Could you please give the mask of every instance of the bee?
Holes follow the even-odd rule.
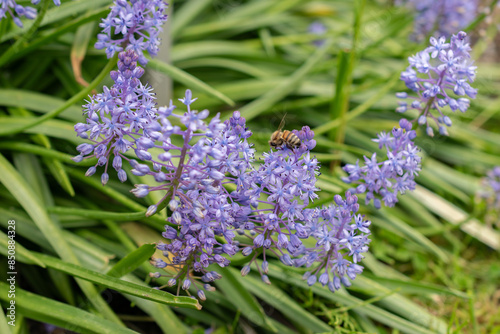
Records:
[[[290,149],[298,148],[301,144],[301,141],[295,134],[290,131],[286,130],[282,130],[285,124],[285,120],[286,114],[282,119],[278,128],[271,136],[269,143],[271,147],[275,148],[280,147],[284,144]]]

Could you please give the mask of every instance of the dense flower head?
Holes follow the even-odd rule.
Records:
[[[323,37],[324,37],[327,32],[327,28],[322,22],[318,21],[313,21],[308,27],[308,32],[311,34],[317,35]],[[316,39],[311,43],[317,47],[318,47],[322,46],[325,42],[325,40],[323,39]]]
[[[500,210],[500,166],[496,166],[487,172],[486,177],[482,181],[482,185],[479,193],[482,198],[486,201],[488,212],[488,214],[492,213],[497,212],[497,217]]]
[[[108,16],[98,25],[102,28],[102,32],[97,36],[98,40],[95,45],[95,49],[105,49],[108,58],[111,58],[115,53],[124,50],[133,50],[139,57],[139,62],[142,66],[147,64],[147,59],[142,52],[147,51],[150,55],[155,56],[159,49],[160,40],[158,36],[162,29],[162,25],[166,22],[167,18],[166,12],[167,4],[161,0],[115,0],[115,1]]]
[[[37,10],[35,8],[28,6],[24,6],[19,4],[14,0],[0,0],[0,22],[4,18],[6,18],[8,13],[11,16],[15,24],[21,28],[24,26],[20,18],[24,17],[28,19],[32,19],[36,18],[37,14]],[[57,7],[61,4],[61,0],[52,0]],[[37,5],[41,0],[33,0],[30,2],[34,5]]]
[[[431,37],[429,47],[415,55],[408,58],[410,65],[406,70],[401,73],[401,79],[415,95],[410,95],[406,93],[396,93],[397,97],[402,99],[396,111],[402,113],[410,109],[418,110],[419,115],[417,124],[426,126],[426,133],[430,136],[434,135],[433,128],[428,124],[431,120],[435,122],[441,135],[448,135],[447,128],[452,125],[451,119],[442,112],[446,106],[454,112],[458,110],[464,112],[469,108],[470,100],[476,98],[477,90],[470,85],[474,80],[477,68],[470,59],[470,53],[471,49],[467,41],[465,32],[460,32],[456,35],[452,35],[449,44],[443,36],[438,39]]]
[[[416,136],[416,132],[411,130],[412,126],[410,122],[405,119],[401,119],[399,123],[399,127],[394,127],[391,133],[382,132],[378,134],[378,138],[372,141],[379,143],[379,149],[384,148],[386,153],[381,162],[375,152],[370,158],[364,157],[365,163],[360,167],[359,160],[354,164],[348,164],[343,168],[349,175],[342,180],[348,183],[359,184],[356,188],[351,189],[351,193],[366,193],[366,205],[373,199],[375,208],[381,208],[381,202],[377,195],[379,195],[386,206],[391,207],[395,205],[398,201],[397,194],[403,194],[408,190],[414,190],[416,185],[414,179],[420,170],[421,164],[421,158],[418,154],[419,150],[413,141]]]
[[[160,110],[159,124],[150,130],[159,132],[155,136],[164,143],[160,146],[164,152],[158,155],[159,161],[153,159],[153,164],[158,166],[155,170],[145,173],[154,176],[159,185],[155,187],[150,187],[148,191],[163,191],[171,213],[168,220],[173,226],[165,226],[164,237],[170,241],[162,249],[169,262],[165,265],[177,270],[176,281],[183,277],[190,282],[188,286],[196,286],[195,276],[191,275],[191,270],[200,274],[202,282],[208,285],[221,276],[214,271],[207,271],[209,264],[217,264],[222,267],[229,265],[231,257],[238,251],[238,243],[234,240],[236,228],[246,221],[249,211],[247,207],[238,203],[241,193],[248,185],[244,175],[251,167],[254,154],[254,150],[246,139],[252,134],[245,126],[245,120],[237,111],[227,122],[221,123],[217,114],[209,123],[205,121],[208,115],[208,110],[200,112],[191,109],[190,105],[195,101],[188,90],[184,99],[180,99],[187,106],[187,112],[183,114],[175,114],[172,107]],[[178,118],[185,128],[171,126],[170,118]],[[181,137],[182,146],[173,145],[173,139],[176,135]],[[236,185],[235,190],[230,191],[225,188],[230,184]],[[141,191],[141,185],[136,185],[137,191]],[[177,164],[172,163],[175,158],[179,158]]]
[[[342,284],[349,287],[356,276],[362,272],[363,267],[358,264],[365,256],[361,255],[368,250],[371,221],[364,219],[363,215],[357,214],[359,207],[357,196],[353,195],[347,191],[344,198],[335,194],[334,203],[327,207],[312,209],[308,216],[310,216],[304,227],[307,234],[316,240],[314,247],[301,246],[292,254],[299,257],[294,260],[295,266],[303,266],[310,267],[317,263],[320,263],[314,269],[305,273],[303,278],[307,281],[308,285],[312,285],[318,282],[322,285],[328,287],[330,291],[334,292],[340,288]]]
[[[118,71],[112,71],[110,75],[115,83],[111,88],[103,86],[103,92],[92,96],[83,107],[87,118],[85,123],[79,123],[74,126],[79,137],[90,140],[91,143],[83,143],[76,148],[81,153],[73,159],[80,162],[84,157],[96,157],[98,160],[96,165],[88,169],[86,176],[93,175],[99,166],[104,166],[104,172],[101,177],[102,183],[106,184],[109,178],[108,167],[112,156],[112,166],[118,174],[119,181],[126,182],[127,176],[122,167],[123,159],[130,160],[123,155],[131,149],[135,149],[136,154],[142,157],[147,155],[143,148],[147,139],[141,139],[143,130],[157,119],[157,111],[154,94],[151,87],[140,82],[140,77],[144,74],[144,70],[137,65],[138,55],[131,50],[119,53]]]
[[[302,245],[302,240],[309,237],[304,228],[304,224],[309,218],[306,213],[306,206],[317,197],[316,193],[319,189],[315,185],[319,167],[318,161],[308,152],[315,147],[314,132],[306,126],[299,131],[293,131],[301,143],[297,148],[291,149],[284,145],[276,150],[271,150],[265,153],[257,169],[248,174],[248,187],[239,201],[249,204],[251,208],[251,212],[246,223],[240,226],[243,231],[237,231],[250,238],[250,243],[241,245],[243,255],[254,254],[250,262],[254,261],[259,253],[263,252],[264,262],[264,268],[258,268],[264,282],[269,283],[267,276],[266,263],[266,253],[269,249],[280,258],[282,262],[288,265],[292,264],[289,254]],[[242,269],[242,274],[247,275],[250,269],[250,263]]]
[[[468,26],[477,16],[479,0],[401,0],[396,3],[407,5],[414,9],[415,16],[414,29],[414,39],[418,40],[422,40],[429,34],[434,32],[436,36],[442,36],[449,37],[455,32]]]
[[[222,276],[209,265],[229,266],[232,256],[240,252],[249,260],[242,270],[243,275],[249,274],[252,263],[262,257],[264,261],[257,268],[264,282],[269,284],[267,256],[271,253],[287,265],[313,265],[311,261],[294,261],[295,257],[311,257],[315,253],[320,266],[330,268],[332,284],[336,286],[338,279],[347,284],[342,276],[343,271],[332,263],[329,244],[320,240],[314,249],[305,249],[303,239],[322,237],[312,228],[315,224],[342,236],[336,249],[337,261],[346,247],[358,253],[361,249],[339,230],[349,229],[352,222],[362,224],[363,231],[367,231],[368,223],[354,215],[358,206],[356,197],[349,194],[344,201],[336,197],[334,207],[320,210],[307,209],[308,205],[317,198],[316,178],[319,173],[319,162],[310,152],[315,146],[314,133],[308,126],[292,131],[296,144],[291,149],[286,143],[267,152],[257,161],[250,139],[252,134],[246,126],[245,118],[237,111],[226,122],[221,122],[218,114],[210,119],[208,110],[197,111],[191,107],[197,100],[189,89],[180,101],[183,105],[180,112],[172,101],[166,107],[157,107],[151,87],[142,85],[140,78],[145,71],[136,65],[139,57],[132,49],[119,53],[118,71],[110,72],[115,85],[92,97],[83,107],[87,121],[74,126],[78,136],[89,141],[76,147],[80,154],[73,160],[78,161],[95,156],[98,163],[87,171],[87,175],[93,175],[99,166],[105,166],[101,179],[104,185],[109,181],[108,166],[110,160],[122,182],[128,178],[121,163],[128,161],[132,168],[130,172],[137,176],[150,176],[150,184],[136,184],[131,192],[140,199],[155,191],[160,192],[160,200],[146,209],[149,216],[166,207],[168,211],[167,225],[162,235],[167,241],[158,243],[157,248],[163,252],[163,258],[153,258],[152,264],[167,273],[151,273],[152,277],[170,276],[167,286],[177,286],[178,292],[185,290],[187,294],[196,289],[196,295],[201,301],[206,298],[205,292],[215,288],[210,284]],[[353,253],[342,257],[353,256],[347,275],[352,279],[361,269],[355,263],[361,258]],[[135,154],[136,159],[131,159],[130,154]]]

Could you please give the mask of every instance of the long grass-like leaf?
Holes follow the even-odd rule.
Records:
[[[272,285],[270,286],[265,284],[252,276],[247,276],[242,282],[243,286],[255,295],[270,305],[278,310],[298,327],[307,332],[331,332],[332,328],[328,326],[323,322],[310,313],[305,310],[290,297],[277,287]],[[232,269],[235,275],[239,274],[236,270]]]
[[[108,320],[99,317],[91,313],[84,311],[79,308],[62,303],[55,300],[34,294],[17,287],[15,294],[16,307],[17,311],[32,319],[48,323],[54,324],[63,328],[81,333],[110,334],[130,334],[138,332],[122,327]],[[8,294],[9,286],[5,283],[0,281],[0,299],[9,303]]]
[[[225,280],[216,285],[226,295],[236,308],[240,309],[244,317],[245,317],[254,323],[273,332],[277,332],[277,330],[270,322],[268,318],[265,314],[262,308],[258,303],[254,296],[251,295],[243,286],[238,276],[241,276],[226,268],[217,268]]]
[[[70,275],[76,277],[101,285],[114,290],[149,300],[178,307],[185,307],[195,309],[201,309],[201,306],[196,299],[194,299],[187,297],[178,297],[163,291],[139,285],[115,278],[80,266],[65,262],[53,257],[39,253],[37,255],[40,259],[47,267],[52,268]]]
[[[0,153],[0,180],[17,200],[30,216],[44,235],[59,256],[69,262],[74,263],[80,263],[68,245],[59,227],[51,220],[40,201],[33,192],[26,182],[6,159]],[[114,313],[98,294],[94,286],[88,282],[78,281],[80,286],[94,305],[97,308],[108,318],[120,324],[121,322]]]
[[[285,80],[273,89],[262,96],[243,107],[240,111],[247,121],[254,118],[292,92],[303,78],[308,74],[310,70],[322,60],[330,49],[333,44],[333,40],[327,40],[322,47],[315,51],[304,64]]]
[[[154,253],[156,249],[154,244],[145,244],[135,250],[122,259],[111,268],[106,274],[106,275],[114,277],[119,278],[131,272],[141,265],[146,261],[149,260]]]
[[[160,72],[170,77],[174,80],[182,83],[186,86],[194,90],[198,90],[216,98],[231,106],[235,104],[231,99],[202,81],[190,74],[174,66],[161,61],[156,59],[149,61],[148,66],[152,69]]]

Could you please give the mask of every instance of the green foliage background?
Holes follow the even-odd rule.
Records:
[[[108,73],[116,65],[116,59],[107,60],[103,52],[94,49],[99,20],[107,14],[110,0],[64,1],[58,9],[51,1],[43,0],[38,19],[19,30],[9,19],[0,20],[0,261],[7,266],[7,221],[16,220],[17,289],[16,294],[16,327],[9,326],[4,315],[0,317],[0,333],[30,333],[41,329],[41,321],[81,333],[201,333],[210,327],[218,333],[399,333],[500,333],[498,306],[500,302],[499,226],[498,219],[477,196],[482,176],[495,165],[500,165],[500,119],[498,50],[493,50],[500,15],[482,15],[467,29],[472,38],[478,74],[475,86],[480,92],[467,113],[451,115],[454,123],[449,137],[428,138],[420,131],[418,142],[424,156],[418,190],[402,197],[397,207],[374,210],[372,206],[362,206],[362,210],[372,221],[372,244],[364,262],[365,270],[350,287],[333,294],[318,285],[309,288],[301,278],[303,269],[283,267],[275,258],[270,265],[271,287],[262,283],[257,275],[241,278],[237,266],[221,270],[224,277],[202,305],[193,299],[150,288],[166,283],[161,279],[151,282],[147,273],[157,270],[145,261],[155,252],[151,243],[161,240],[165,213],[145,219],[144,210],[158,199],[153,196],[138,201],[127,192],[141,179],[133,176],[125,185],[113,180],[103,188],[98,177],[84,178],[85,169],[96,162],[72,163],[78,142],[72,125],[83,120],[81,105],[86,97],[111,83]],[[328,204],[336,193],[342,193],[349,187],[340,181],[342,163],[350,163],[377,149],[371,140],[379,131],[392,129],[402,115],[394,113],[397,103],[394,93],[405,88],[398,78],[407,63],[407,57],[426,46],[408,40],[412,27],[411,12],[382,0],[341,1],[190,0],[173,2],[163,47],[169,61],[154,59],[145,68],[160,100],[180,98],[187,87],[199,98],[195,107],[221,113],[224,119],[237,109],[248,121],[258,153],[268,150],[267,140],[286,112],[288,130],[307,124],[316,131],[318,145],[314,152],[323,165],[319,179],[320,199],[314,205]],[[320,37],[307,33],[308,25],[317,19],[329,27],[322,48],[310,43]],[[6,271],[1,270],[0,301],[4,307],[8,306]],[[90,85],[82,85],[75,68]]]

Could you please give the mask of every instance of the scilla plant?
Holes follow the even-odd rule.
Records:
[[[412,29],[408,11],[387,1],[219,1],[185,0],[170,5],[158,0],[109,0],[39,1],[0,1],[0,246],[2,263],[14,266],[0,283],[0,300],[5,317],[0,316],[0,332],[61,332],[57,326],[76,333],[306,333],[429,333],[493,332],[496,282],[496,224],[481,224],[482,216],[470,214],[478,176],[499,165],[495,106],[499,75],[480,55],[491,43],[494,26],[479,17],[473,23],[485,33],[462,24],[446,33],[424,32],[434,37],[426,47],[416,46],[410,37]],[[289,144],[271,148],[268,142],[285,112]],[[495,209],[497,169],[488,178],[489,209]],[[457,12],[444,21],[453,23],[471,13]]]
[[[241,271],[244,276],[250,272],[251,265],[261,253],[264,261],[256,267],[263,281],[270,284],[266,254],[278,257],[284,265],[314,267],[305,277],[310,286],[317,281],[334,292],[342,284],[347,285],[364,269],[358,263],[368,249],[369,221],[358,214],[357,198],[347,191],[345,199],[336,194],[335,204],[321,209],[307,209],[307,205],[317,198],[316,178],[320,165],[310,152],[315,146],[314,134],[307,126],[295,132],[302,143],[292,150],[285,145],[264,154],[262,162],[255,167],[255,152],[250,141],[252,133],[247,127],[244,119],[237,110],[229,120],[221,122],[217,114],[208,122],[209,110],[198,111],[191,108],[196,100],[189,89],[180,101],[187,108],[186,112],[176,114],[173,102],[167,107],[156,107],[152,88],[141,84],[140,79],[145,72],[137,63],[139,56],[131,49],[118,54],[118,70],[110,74],[115,83],[111,88],[103,87],[104,92],[91,97],[85,107],[86,122],[75,125],[78,136],[91,141],[78,146],[79,155],[73,159],[78,162],[91,157],[97,158],[97,164],[89,168],[86,175],[91,176],[102,166],[101,182],[104,186],[109,181],[108,166],[113,166],[121,183],[128,179],[122,163],[126,161],[132,166],[131,173],[137,176],[152,176],[154,184],[138,184],[130,191],[139,199],[154,191],[161,192],[161,200],[147,209],[146,216],[154,215],[159,209],[168,206],[169,212],[163,236],[169,243],[160,242],[156,247],[163,252],[164,258],[156,258],[153,262],[157,268],[167,268],[174,272],[167,285],[177,285],[187,292],[193,286],[199,299],[206,300],[204,290],[214,290],[210,283],[223,276],[208,268],[212,263],[224,268],[230,264],[231,257],[240,252],[250,260]],[[302,240],[314,239],[314,248],[305,247]],[[156,278],[163,276],[159,271],[150,275]],[[134,153],[136,160],[127,156],[129,151]]]

